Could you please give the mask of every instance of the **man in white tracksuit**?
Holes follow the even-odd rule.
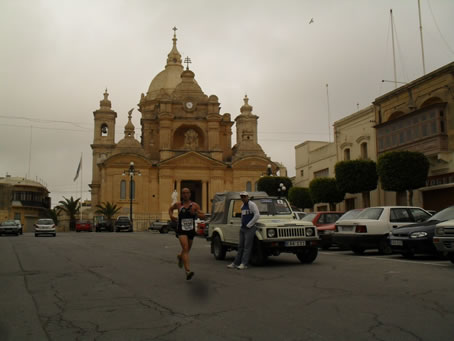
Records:
[[[241,192],[240,195],[243,205],[241,209],[241,226],[239,240],[239,245],[238,252],[234,261],[234,262],[228,265],[228,268],[235,268],[235,267],[239,270],[247,269],[249,261],[252,251],[254,238],[257,228],[255,225],[257,221],[260,217],[259,209],[255,203],[249,200],[249,194],[246,192]]]

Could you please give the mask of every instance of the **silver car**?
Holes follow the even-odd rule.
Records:
[[[56,227],[52,219],[40,219],[34,224],[35,232],[35,237],[39,236],[40,235],[51,235],[55,237],[56,235]]]
[[[13,234],[17,235],[22,234],[22,228],[20,222],[18,225],[17,221],[13,220],[9,220],[2,222],[0,225],[0,235],[3,234]]]

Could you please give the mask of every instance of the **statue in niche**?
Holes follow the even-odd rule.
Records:
[[[198,136],[197,132],[192,129],[190,129],[185,132],[185,134],[184,149],[195,150],[198,146]]]

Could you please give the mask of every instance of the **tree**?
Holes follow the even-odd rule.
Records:
[[[76,220],[76,216],[79,212],[80,208],[79,202],[81,198],[77,198],[75,201],[72,195],[70,199],[63,197],[66,200],[62,201],[59,201],[62,212],[63,211],[69,216],[70,220],[70,230],[75,230]]]
[[[59,220],[59,216],[61,212],[61,208],[58,206],[55,207],[51,209],[46,209],[46,215],[51,219],[52,219],[55,225],[58,226]]]
[[[351,160],[349,161],[342,161],[337,163],[335,167],[335,176],[338,188],[341,192],[354,194],[358,193],[362,193],[364,206],[369,208],[370,204],[370,191],[371,191],[377,188],[378,176],[375,162],[371,160]]]
[[[259,179],[257,187],[258,191],[265,191],[268,195],[273,196],[283,196],[287,197],[289,191],[292,186],[291,180],[287,177],[268,176],[264,176]],[[277,192],[280,187],[281,182],[286,188],[285,192]]]
[[[311,181],[309,185],[309,190],[312,200],[314,204],[319,203],[329,203],[330,210],[335,210],[335,204],[341,202],[344,198],[344,192],[341,192],[337,186],[336,179],[334,178],[323,177],[321,178],[316,178]]]
[[[379,176],[382,188],[386,191],[394,191],[398,192],[403,191],[408,191],[409,205],[413,205],[413,190],[425,186],[430,165],[428,160],[424,153],[407,151],[393,151],[384,154],[379,157],[377,164],[377,172]]]
[[[102,214],[106,219],[110,227],[112,219],[117,212],[121,209],[121,207],[117,207],[116,204],[112,204],[109,202],[104,202],[100,205],[96,205],[97,209],[98,208],[95,212],[96,213]]]
[[[291,204],[301,209],[310,208],[314,205],[313,204],[308,188],[298,187],[293,187],[289,190],[288,197],[288,198]]]

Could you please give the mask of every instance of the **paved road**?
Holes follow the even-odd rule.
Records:
[[[232,261],[233,252],[226,261],[216,261],[209,253],[208,243],[197,238],[192,253],[193,270],[197,273],[192,281],[185,280],[183,271],[177,267],[175,256],[179,248],[175,236],[149,232],[136,233],[61,233],[55,238],[36,238],[31,234],[15,237],[0,237],[0,340],[362,340],[454,340],[454,265],[450,262],[425,257],[410,262],[398,256],[382,256],[372,253],[360,256],[338,251],[321,252],[313,265],[301,265],[292,254],[272,258],[267,266],[240,271],[227,269],[226,265]]]

